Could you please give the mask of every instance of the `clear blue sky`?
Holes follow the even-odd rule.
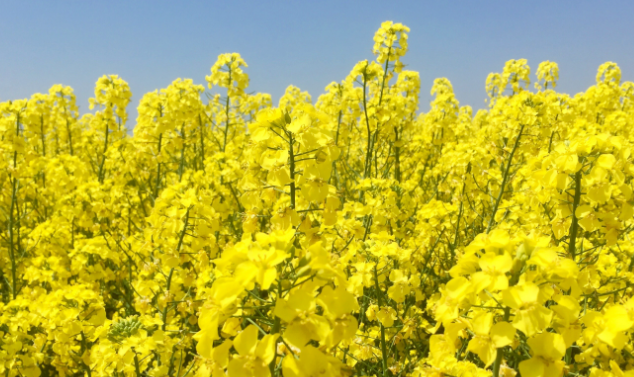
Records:
[[[130,126],[135,123],[137,104],[144,93],[167,86],[176,78],[191,78],[201,85],[220,52],[239,52],[249,65],[247,69],[251,79],[250,90],[271,93],[276,104],[289,83],[309,91],[315,101],[329,82],[343,80],[357,61],[372,58],[373,34],[384,20],[400,22],[410,27],[410,51],[403,61],[409,69],[419,71],[422,79],[421,111],[429,110],[430,91],[434,78],[446,77],[452,82],[459,102],[478,108],[484,107],[486,75],[491,72],[500,72],[506,60],[527,58],[533,75],[539,63],[545,60],[558,62],[560,69],[559,90],[575,94],[594,84],[597,67],[605,61],[614,61],[622,68],[623,80],[634,81],[634,1],[369,1],[141,1],[16,1],[2,0],[0,11],[0,101],[27,97],[36,92],[45,92],[55,83],[73,86],[82,112],[88,111],[88,98],[92,96],[95,81],[104,74],[118,74],[130,84],[133,93]]]

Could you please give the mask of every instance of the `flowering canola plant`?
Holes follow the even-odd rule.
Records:
[[[538,66],[535,90],[530,90],[531,71],[525,59],[512,60],[486,80],[489,108],[475,112],[459,103],[447,78],[434,80],[430,112],[418,114],[419,74],[405,69],[409,27],[385,21],[374,36],[375,61],[359,61],[343,81],[331,83],[313,105],[311,95],[291,85],[275,107],[269,95],[248,92],[247,63],[236,53],[220,55],[205,82],[220,91],[203,102],[204,86],[183,78],[142,97],[132,137],[126,127],[131,92],[127,83],[115,74],[99,78],[91,104],[94,113],[79,116],[73,89],[59,85],[29,99],[0,102],[0,225],[0,372],[1,376],[233,377],[404,376],[634,377],[634,245],[629,234],[634,230],[634,83],[621,81],[621,71],[614,62],[600,65],[594,86],[574,96],[556,92],[558,64],[546,61]]]

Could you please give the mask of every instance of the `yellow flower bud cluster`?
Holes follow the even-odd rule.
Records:
[[[410,30],[408,27],[400,23],[394,23],[391,21],[386,21],[381,24],[381,26],[374,35],[374,41],[375,43],[373,49],[374,54],[377,55],[377,62],[380,64],[387,64],[390,60],[395,64],[394,71],[399,74],[402,71],[403,65],[400,59],[408,52],[408,34]]]
[[[205,77],[210,90],[214,86],[218,86],[229,89],[228,96],[241,95],[249,84],[249,76],[243,71],[242,67],[248,67],[245,62],[238,53],[231,53],[229,54],[221,54],[218,58],[217,62],[211,67],[211,75]]]

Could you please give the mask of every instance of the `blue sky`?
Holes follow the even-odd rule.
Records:
[[[310,92],[315,101],[329,82],[343,80],[358,60],[372,59],[373,33],[385,19],[403,23],[411,28],[409,52],[403,59],[408,69],[421,72],[421,111],[429,110],[430,91],[434,78],[446,77],[451,81],[459,101],[477,108],[485,107],[485,79],[489,72],[500,72],[508,59],[527,58],[533,75],[539,63],[545,60],[556,61],[561,69],[558,90],[574,94],[594,84],[597,67],[605,61],[614,61],[622,68],[623,80],[634,81],[634,1],[383,1],[142,1],[1,1],[0,7],[0,101],[27,97],[36,92],[45,92],[55,83],[73,86],[82,112],[88,111],[88,98],[92,96],[95,81],[104,74],[118,74],[130,84],[134,99],[130,107],[130,126],[135,123],[137,104],[144,93],[167,86],[176,78],[191,78],[202,85],[219,53],[238,52],[247,61],[252,91],[271,93],[275,103],[290,83]]]

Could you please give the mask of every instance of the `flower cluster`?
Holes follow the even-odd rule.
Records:
[[[98,79],[92,104],[96,112],[79,116],[73,89],[55,84],[48,93],[0,104],[0,227],[0,372],[3,376],[236,377],[392,376],[617,377],[634,375],[634,245],[629,235],[634,229],[634,83],[621,82],[621,69],[612,61],[599,66],[596,84],[575,96],[554,92],[559,73],[556,62],[541,62],[537,71],[537,92],[529,90],[531,68],[525,59],[512,60],[485,80],[490,107],[476,112],[458,102],[449,79],[434,80],[430,112],[418,113],[419,74],[404,69],[409,27],[386,21],[374,36],[376,61],[360,61],[342,81],[329,84],[314,104],[310,95],[291,85],[274,108],[269,94],[248,92],[247,65],[237,53],[220,55],[206,81],[220,90],[203,101],[204,87],[182,78],[141,98],[133,135],[126,129],[130,87],[115,74]]]

